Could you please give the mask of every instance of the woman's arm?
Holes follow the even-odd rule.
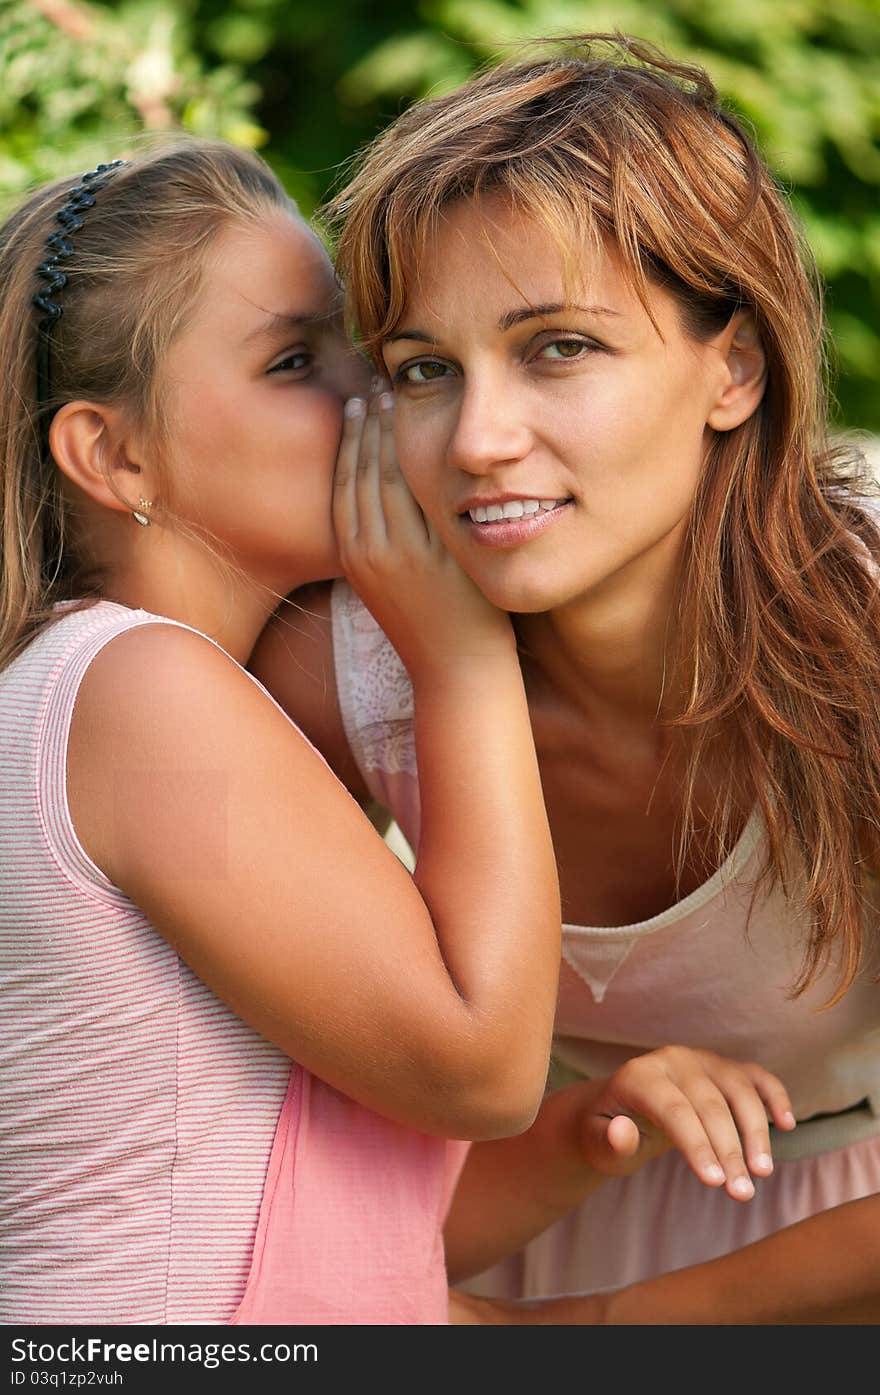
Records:
[[[476,1144],[470,1149],[445,1225],[447,1271],[453,1283],[482,1270],[519,1248],[581,1202],[608,1177],[628,1175],[670,1148],[680,1149],[698,1179],[712,1188],[724,1185],[733,1200],[748,1201],[755,1192],[750,1176],[765,1177],[773,1170],[767,1112],[778,1128],[788,1131],[795,1126],[789,1098],[780,1080],[757,1065],[737,1063],[707,1051],[674,1045],[631,1058],[607,1079],[582,1082],[548,1094],[532,1127],[518,1137]]]
[[[307,1068],[367,1106],[423,1131],[465,1138],[492,1137],[526,1128],[536,1113],[544,1084],[558,979],[561,921],[555,864],[513,633],[507,617],[492,609],[429,534],[395,469],[388,429],[386,450],[337,475],[337,488],[359,490],[359,522],[350,539],[348,565],[380,607],[389,596],[388,622],[414,679],[417,750],[425,815],[416,870],[411,877],[299,731],[229,658],[195,633],[157,623],[139,627],[114,638],[90,665],[77,696],[69,750],[69,799],[77,833],[92,859],[143,911],[192,968],[237,1014]]]
[[[511,1303],[453,1294],[450,1307],[451,1320],[456,1324],[647,1325],[868,1325],[880,1324],[880,1196],[874,1195],[829,1209],[717,1259],[675,1271],[610,1293]]]

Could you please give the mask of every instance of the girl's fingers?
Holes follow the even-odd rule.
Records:
[[[374,396],[369,402],[362,433],[356,471],[356,488],[359,534],[364,544],[382,545],[387,539],[387,531],[380,486],[380,427],[377,404]]]
[[[412,495],[400,469],[394,437],[394,398],[391,392],[381,392],[377,400],[379,429],[379,475],[382,506],[388,530],[401,540],[409,538],[422,544],[429,539],[429,531],[422,512]]]
[[[340,444],[338,451],[334,475],[331,507],[334,530],[340,548],[354,541],[358,534],[358,517],[356,479],[361,440],[366,412],[366,402],[359,398],[352,398],[345,403]]]

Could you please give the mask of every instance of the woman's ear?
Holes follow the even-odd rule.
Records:
[[[715,401],[707,417],[707,424],[718,432],[729,431],[740,425],[752,415],[761,401],[766,387],[767,375],[766,356],[753,314],[748,310],[736,312],[716,342],[724,358],[726,373]]]
[[[56,413],[49,430],[49,443],[53,458],[64,475],[87,496],[101,506],[117,512],[133,512],[142,498],[155,499],[155,493],[151,470],[134,459],[121,416],[116,410],[89,401],[73,401],[63,405]]]

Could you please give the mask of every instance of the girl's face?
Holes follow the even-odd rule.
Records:
[[[725,357],[715,342],[697,343],[684,334],[670,294],[654,289],[649,302],[662,335],[626,283],[613,253],[583,250],[581,283],[567,288],[559,249],[539,224],[495,198],[478,209],[466,201],[448,210],[424,260],[401,322],[384,346],[385,365],[396,390],[396,432],[401,465],[415,496],[456,559],[495,605],[513,612],[548,611],[589,595],[613,602],[644,582],[654,589],[671,578],[709,437],[707,417],[726,379]]]
[[[169,400],[174,512],[225,544],[244,571],[276,590],[340,574],[331,520],[331,488],[345,397],[364,391],[370,372],[342,334],[339,289],[327,254],[304,223],[280,212],[258,226],[230,225],[218,238],[210,256],[195,313],[170,348],[162,373]]]

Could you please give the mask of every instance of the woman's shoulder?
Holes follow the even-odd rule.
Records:
[[[338,620],[336,590],[339,583],[316,583],[298,590],[276,610],[259,638],[248,663],[248,669],[327,760],[333,771],[360,803],[371,798],[352,752],[351,735],[343,718],[342,695],[347,689],[347,665],[340,666],[336,645]]]
[[[346,581],[339,581],[334,584],[331,601],[333,646],[340,703],[347,728],[361,729],[376,722],[411,721],[414,713],[413,692],[408,672],[394,647],[371,613]]]

